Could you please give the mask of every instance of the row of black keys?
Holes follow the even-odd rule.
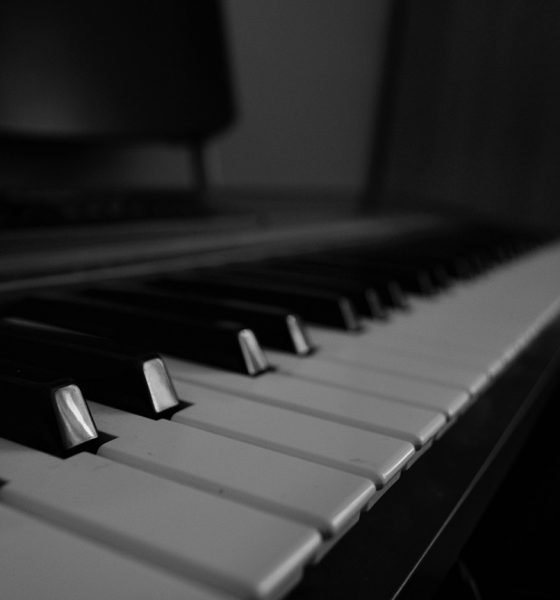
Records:
[[[171,381],[166,381],[159,352],[256,376],[269,368],[258,344],[300,355],[310,354],[315,350],[304,325],[306,321],[351,331],[360,329],[360,318],[386,318],[391,310],[406,308],[409,294],[433,294],[458,279],[471,277],[534,246],[536,240],[486,232],[473,238],[440,238],[437,243],[417,241],[387,249],[373,245],[311,253],[295,258],[271,259],[262,263],[240,264],[131,283],[110,283],[66,292],[44,293],[18,300],[4,307],[0,329],[0,389],[4,401],[0,405],[0,436],[62,456],[99,442],[97,435],[72,433],[72,428],[81,428],[80,420],[88,420],[87,407],[80,399],[55,397],[56,390],[81,390],[88,398],[150,418],[162,418],[184,406],[175,399],[163,402],[155,396],[163,390],[168,399],[173,396]],[[69,413],[82,410],[82,416]]]

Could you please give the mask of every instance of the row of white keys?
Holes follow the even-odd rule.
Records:
[[[134,558],[170,572],[189,581],[193,580],[240,598],[276,598],[295,585],[301,577],[304,566],[314,559],[322,542],[317,531],[285,519],[86,453],[78,454],[64,460],[0,439],[0,477],[7,482],[0,490],[0,501],[113,548]]]
[[[411,442],[418,449],[429,444],[446,424],[445,414],[419,406],[414,406],[385,399],[366,393],[362,393],[317,382],[297,379],[281,372],[270,372],[254,378],[219,370],[170,357],[163,357],[174,380],[190,382],[212,389],[224,392],[230,392],[248,399],[362,429],[402,439]]]
[[[395,337],[379,335],[378,325],[364,321],[364,330],[349,336],[333,330],[316,326],[309,327],[309,333],[316,344],[322,357],[367,368],[374,368],[379,358],[398,364],[406,360],[419,361],[432,365],[436,372],[439,368],[442,374],[449,368],[465,369],[476,374],[482,373],[488,376],[498,372],[502,366],[502,361],[497,362],[492,358],[486,359],[470,351],[440,343],[435,343],[429,339],[421,339],[403,336]]]
[[[445,414],[449,419],[453,418],[467,406],[472,395],[480,390],[485,380],[477,379],[470,389],[454,387],[450,384],[437,383],[417,378],[405,372],[405,365],[401,366],[402,373],[390,373],[371,368],[362,368],[358,365],[346,364],[330,360],[319,351],[317,356],[300,358],[268,350],[267,355],[272,364],[285,374],[292,377],[305,379],[381,397],[416,406],[425,407]]]
[[[350,336],[343,335],[339,332],[316,326],[309,327],[309,333],[318,346],[318,354],[326,361],[333,361],[377,372],[387,369],[413,380],[424,379],[446,386],[466,391],[472,396],[478,395],[504,366],[503,356],[496,357],[496,352],[486,352],[471,348],[459,342],[435,339],[430,335],[415,335],[400,331],[394,334],[391,328],[393,323],[381,324],[364,321],[363,331]]]
[[[181,397],[195,404],[175,415],[174,423],[150,421],[94,405],[94,412],[101,429],[119,437],[103,445],[99,454],[182,484],[162,493],[163,514],[149,501],[139,501],[127,483],[134,481],[138,489],[153,489],[147,482],[153,477],[91,455],[74,457],[58,468],[54,484],[26,475],[5,466],[5,472],[14,477],[0,494],[0,498],[62,524],[82,533],[177,574],[226,589],[240,596],[275,597],[297,582],[303,565],[316,555],[320,546],[312,529],[300,526],[298,544],[271,526],[269,538],[279,553],[252,570],[248,556],[243,564],[225,551],[209,563],[212,536],[219,538],[225,521],[239,516],[240,505],[217,498],[216,494],[290,518],[277,520],[286,523],[296,520],[318,528],[325,535],[339,535],[365,505],[374,499],[372,482],[346,473],[358,473],[383,487],[395,480],[402,468],[416,455],[410,443],[369,432],[369,413],[357,411],[360,419],[367,418],[357,429],[339,423],[341,416],[335,411],[325,420],[283,409],[284,396],[262,405],[259,394],[243,400],[244,389],[226,393],[176,380]],[[302,391],[346,386],[366,392],[396,397],[397,403],[444,402],[438,399],[442,388],[456,395],[447,397],[450,404],[433,406],[450,417],[458,411],[470,394],[476,393],[468,379],[462,380],[466,390],[457,385],[419,385],[425,371],[404,373],[405,384],[399,379],[363,371],[356,384],[351,378],[361,371],[320,358],[300,360],[273,355],[284,371],[307,365],[297,376],[328,382],[329,386],[297,386]],[[137,529],[142,518],[166,524],[181,522],[178,510],[165,511],[165,505],[176,508],[178,489],[187,490],[196,513],[204,498],[219,505],[217,524],[205,512],[207,522],[213,521],[202,540],[204,551],[178,547],[180,534],[189,531],[199,543],[200,527],[188,521],[174,539],[151,538],[149,527]],[[101,510],[102,498],[83,490],[83,477],[99,470],[112,475],[92,475],[108,493],[111,504],[118,495],[124,504],[142,504],[126,520],[118,508],[106,516]],[[262,522],[247,514],[267,517],[264,513],[247,509],[244,526],[252,532]],[[320,494],[305,495],[312,487],[309,481],[319,482],[331,500],[320,502]],[[62,498],[51,492],[56,481],[65,483],[68,492],[80,490]],[[239,526],[225,535],[233,548],[242,536]],[[384,414],[380,427],[403,416],[397,412]],[[478,338],[463,344],[468,353],[478,347]],[[172,574],[155,572],[159,578],[170,579],[170,593],[174,593]],[[429,443],[431,436],[415,439],[418,448]],[[214,496],[191,490],[191,486],[212,490]],[[476,369],[460,368],[457,374],[471,376]],[[349,413],[361,406],[352,394]],[[423,339],[422,326],[407,335]],[[95,513],[86,515],[83,506],[91,502]],[[238,469],[238,460],[246,460],[247,469]],[[195,589],[192,597],[206,597],[204,592]],[[251,547],[251,552],[266,548],[264,544]],[[132,562],[136,569],[154,570]],[[431,389],[436,400],[426,400]],[[274,384],[266,389],[276,395]],[[194,367],[182,362],[182,370]],[[412,394],[415,385],[421,398]],[[341,471],[318,466],[327,464]],[[115,485],[122,482],[127,492]],[[307,464],[295,456],[305,456]],[[430,323],[423,310],[424,323]],[[186,460],[191,454],[197,461]],[[453,332],[462,333],[458,325]],[[409,426],[419,426],[412,420]]]
[[[180,579],[164,571],[122,555],[110,548],[102,547],[90,540],[81,537],[5,505],[0,504],[0,595],[3,600],[97,600],[101,599],[173,600],[227,600],[225,596]]]
[[[531,315],[510,311],[510,316],[504,317],[505,305],[509,302],[508,297],[514,294],[514,290],[510,290],[504,277],[497,277],[497,279],[485,281],[488,285],[480,285],[465,289],[461,295],[449,297],[445,303],[440,303],[438,311],[430,310],[417,314],[416,320],[396,323],[390,334],[395,336],[404,335],[410,337],[430,338],[480,353],[486,357],[502,351],[525,326],[524,320],[535,318],[534,311]],[[493,292],[499,292],[497,298]]]
[[[357,520],[361,511],[372,503],[375,490],[373,482],[362,477],[273,451],[182,424],[165,420],[154,421],[93,402],[88,402],[98,428],[104,432],[117,437],[101,446],[97,454],[142,470],[277,514],[316,528],[327,538],[342,534]]]
[[[98,450],[100,455],[188,485],[208,486],[226,497],[237,497],[251,506],[257,506],[311,524],[333,538],[318,551],[322,555],[355,520],[366,503],[368,508],[380,494],[371,495],[375,489],[371,481],[340,471],[190,427],[164,421],[155,422],[91,402],[92,411],[101,430],[120,437],[106,443]],[[328,437],[336,436],[340,450],[348,453],[344,470],[364,473],[386,489],[415,454],[409,443],[384,437],[253,403],[249,415],[268,413],[264,421],[279,426],[278,413],[291,417],[286,430],[293,431],[296,420],[307,446],[315,449],[327,442],[328,454],[333,455],[333,446]],[[96,538],[107,535],[103,528],[92,533],[89,528],[100,528],[95,519],[85,529],[75,522],[76,515],[71,514],[64,524]],[[8,467],[4,464],[3,473],[14,476],[14,453],[7,452],[4,446],[2,458],[10,463]],[[39,514],[44,518],[58,520],[57,513],[53,515],[48,503],[39,506]],[[276,586],[283,589],[295,581],[294,572],[288,572],[283,584]],[[16,466],[16,480],[8,489],[8,502],[17,483],[19,470]],[[331,456],[314,458],[317,463],[332,463]],[[188,409],[176,415],[178,420],[188,418]],[[136,538],[141,532],[129,526],[129,534]],[[205,576],[189,572],[191,576],[205,581]],[[61,502],[61,509],[64,513],[70,508]],[[252,422],[243,415],[239,414],[245,424]],[[23,507],[29,509],[28,498],[24,498]],[[340,468],[344,459],[333,462]],[[21,498],[16,497],[16,504],[22,507]],[[33,475],[27,463],[26,475]],[[109,502],[114,500],[112,494],[108,493]],[[360,467],[352,465],[353,461],[361,463]],[[90,467],[86,459],[85,472]],[[136,546],[138,539],[129,542]],[[38,465],[44,471],[45,463]],[[85,466],[78,462],[77,469]],[[81,487],[80,481],[72,480]],[[160,560],[151,556],[149,560]]]
[[[401,331],[395,334],[392,328],[395,323],[395,319],[385,323],[363,321],[363,331],[353,334],[349,334],[317,326],[308,326],[309,334],[318,347],[321,353],[343,361],[355,364],[364,364],[369,367],[376,357],[368,358],[369,351],[396,356],[397,360],[401,357],[410,357],[436,364],[440,364],[444,367],[451,366],[473,370],[478,373],[496,373],[502,366],[502,361],[495,361],[495,355],[478,351],[454,341],[433,340],[429,336],[409,335]]]
[[[499,369],[494,369],[493,375],[502,367],[513,359],[521,348],[527,344],[535,330],[533,326],[539,323],[539,312],[535,312],[533,319],[525,324],[521,319],[512,319],[510,323],[504,323],[496,326],[499,316],[499,307],[495,307],[494,311],[488,308],[478,316],[478,323],[470,327],[468,323],[469,319],[475,320],[475,315],[462,315],[458,312],[458,318],[456,323],[443,328],[443,325],[436,327],[435,323],[423,323],[421,328],[416,331],[395,331],[395,335],[405,334],[408,338],[413,338],[425,340],[429,339],[440,344],[447,349],[452,345],[470,348],[474,351],[488,357],[490,364],[497,365]],[[485,323],[484,312],[488,315]]]
[[[193,405],[175,414],[171,421],[182,423],[259,446],[364,477],[374,482],[378,489],[384,488],[398,477],[401,471],[418,456],[411,443],[379,434],[252,401],[232,393],[217,391],[176,379],[175,386],[179,397]],[[380,496],[378,491],[373,498]]]
[[[505,363],[512,359],[528,342],[554,312],[560,290],[554,276],[560,268],[560,254],[557,248],[550,248],[547,252],[528,257],[497,273],[491,278],[481,280],[463,290],[461,294],[447,299],[436,309],[432,307],[419,313],[416,319],[396,323],[389,336],[402,336],[439,340],[447,345],[453,343],[496,357],[501,357]]]
[[[320,347],[321,356],[327,356],[338,361],[365,367],[385,364],[390,367],[393,361],[403,360],[400,369],[406,370],[406,360],[411,358],[432,363],[444,373],[453,365],[468,369],[469,375],[491,377],[498,373],[558,311],[558,298],[560,291],[555,275],[560,269],[560,258],[558,248],[552,248],[493,272],[490,276],[462,285],[432,302],[418,302],[411,313],[395,317],[393,322],[385,324],[370,324],[363,333],[350,336],[318,327],[310,327],[310,334]]]
[[[443,350],[426,346],[426,339],[414,344],[415,340],[395,338],[393,332],[397,326],[419,318],[419,313],[435,308],[439,311],[439,305],[456,297],[458,291],[454,289],[428,301],[417,298],[411,301],[411,312],[394,311],[387,322],[362,320],[363,331],[346,333],[318,326],[309,326],[310,334],[318,347],[318,355],[325,361],[336,361],[373,370],[401,375],[412,379],[426,381],[467,391],[471,394],[478,394],[487,384],[490,378],[488,361],[468,350],[462,354],[460,350],[455,357],[449,355]]]
[[[365,350],[359,346],[354,346],[355,351],[345,358],[344,350],[336,356],[328,355],[319,344],[317,355],[323,362],[340,362],[368,369],[380,374],[384,373],[401,376],[411,379],[439,385],[459,391],[465,391],[471,394],[477,394],[486,386],[489,380],[488,374],[479,368],[468,366],[461,366],[449,363],[443,369],[441,363],[427,357],[410,353],[406,355],[370,344]],[[275,361],[276,353],[268,352],[271,362]],[[360,333],[349,339],[361,340]]]

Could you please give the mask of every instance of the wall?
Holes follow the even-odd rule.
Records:
[[[385,37],[388,0],[242,0],[230,0],[225,4],[229,20],[240,114],[238,124],[211,149],[210,162],[214,180],[226,186],[277,187],[319,187],[361,189],[365,183]]]
[[[389,156],[390,169],[386,187],[386,203],[392,206],[399,201],[409,204],[436,205],[451,209],[478,213],[518,224],[550,227],[560,232],[560,111],[560,86],[558,76],[560,68],[560,5],[554,0],[440,0],[408,0],[409,9],[392,140]]]
[[[239,119],[229,131],[212,144],[208,156],[211,184],[232,187],[300,187],[361,189],[366,178],[367,162],[384,36],[385,13],[388,0],[226,0],[225,5],[232,52],[233,73],[238,100]],[[45,146],[33,149],[22,143],[15,147],[9,142],[0,146],[0,181],[9,186],[22,184],[28,187],[58,187],[77,184],[117,186],[122,185],[188,187],[193,181],[192,169],[184,149],[176,145],[144,145],[92,148]]]

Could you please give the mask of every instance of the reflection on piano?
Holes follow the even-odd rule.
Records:
[[[457,563],[468,579],[462,551],[502,485],[555,390],[560,349],[560,246],[550,235],[436,215],[407,214],[303,219],[294,227],[279,223],[262,227],[248,215],[149,222],[80,224],[75,212],[65,222],[34,229],[36,210],[21,214],[2,235],[0,326],[0,531],[0,597],[7,599],[171,598],[175,599],[428,598]],[[49,193],[12,194],[11,201],[49,207],[63,220],[65,212]],[[108,194],[87,194],[103,207]]]

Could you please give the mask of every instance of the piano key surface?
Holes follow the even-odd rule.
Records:
[[[101,597],[125,599],[152,600],[157,597],[166,600],[227,600],[227,596],[174,577],[168,573],[96,544],[91,541],[6,506],[0,504],[0,546],[2,557],[0,564],[0,574],[3,600],[27,600],[34,598],[57,600],[64,598],[79,600],[97,600]]]
[[[320,544],[320,537],[316,531],[287,520],[121,465],[90,454],[78,454],[64,461],[0,439],[1,456],[0,473],[8,482],[0,491],[1,501],[62,526],[172,572],[177,576],[190,578],[245,598],[270,598],[286,591],[299,580],[304,565],[314,557]]]
[[[317,529],[326,537],[336,536],[355,522],[364,508],[373,502],[375,485],[369,480],[229,438],[174,422],[162,420],[152,421],[95,403],[90,403],[97,426],[116,438],[102,445],[96,454],[178,482],[195,487],[301,522]]]
[[[173,377],[177,380],[191,381],[200,385],[223,391],[233,391],[238,395],[257,401],[354,427],[406,440],[419,448],[429,443],[445,424],[446,419],[442,413],[419,406],[406,405],[388,400],[378,396],[361,393],[342,388],[335,388],[326,384],[291,377],[289,373],[273,372],[258,378],[250,378],[240,377],[235,374],[216,370],[172,358],[166,356],[166,363]]]
[[[395,547],[396,540],[405,541],[404,530],[411,524],[406,515],[406,503],[397,501],[407,494],[421,500],[417,505],[418,514],[425,514],[427,510],[423,504],[429,496],[434,506],[443,503],[447,508],[439,513],[440,525],[434,526],[435,521],[428,519],[412,537],[417,540],[423,538],[424,549],[432,543],[427,541],[427,531],[432,535],[438,526],[442,526],[441,514],[450,514],[452,504],[458,501],[459,491],[468,488],[466,474],[483,473],[482,453],[478,454],[479,461],[478,465],[471,464],[465,473],[461,473],[461,483],[447,485],[438,478],[438,485],[446,489],[445,498],[440,498],[430,484],[434,479],[430,476],[422,478],[433,466],[433,456],[445,455],[446,449],[461,462],[466,462],[462,454],[474,441],[459,437],[462,443],[457,444],[456,432],[461,434],[466,423],[473,421],[489,426],[485,419],[487,411],[491,412],[493,390],[507,378],[512,376],[511,371],[503,371],[506,364],[529,355],[527,372],[532,372],[533,360],[547,365],[549,355],[533,357],[527,343],[548,326],[557,313],[557,286],[551,283],[559,260],[553,252],[546,252],[529,265],[511,263],[502,271],[496,271],[503,282],[489,286],[484,283],[492,283],[490,276],[457,286],[450,294],[437,297],[434,303],[423,301],[413,300],[411,312],[400,315],[387,324],[375,323],[368,326],[363,334],[350,336],[332,331],[321,331],[316,328],[310,329],[312,340],[318,342],[319,349],[316,357],[298,360],[298,365],[310,365],[308,374],[296,380],[289,373],[289,366],[293,361],[282,355],[270,354],[278,359],[279,370],[254,379],[246,378],[242,386],[236,382],[241,380],[240,376],[166,356],[166,363],[176,378],[174,382],[181,399],[193,404],[177,412],[171,419],[176,423],[166,423],[167,428],[176,425],[188,430],[179,422],[187,423],[199,433],[220,435],[229,442],[251,442],[253,450],[274,449],[276,459],[297,456],[300,461],[305,456],[309,468],[329,464],[329,469],[338,468],[342,475],[359,472],[361,476],[377,483],[383,492],[383,483],[386,487],[400,476],[394,485],[390,487],[381,502],[377,502],[371,511],[362,516],[359,526],[351,529],[323,560],[326,565],[340,556],[339,548],[344,548],[346,541],[357,536],[369,535],[371,540],[376,540],[375,531],[383,531],[385,540],[391,546],[382,548],[374,543],[369,558],[377,561],[377,573],[385,576],[370,583],[372,589],[380,591],[380,597],[390,597],[381,593],[395,587],[396,576],[395,571],[401,570],[401,584],[405,577],[402,571],[406,568],[411,569],[413,553],[417,557],[422,554],[417,543],[412,543],[406,552],[402,546],[399,551],[408,556],[404,561],[399,559],[399,565],[391,567],[392,561],[396,561]],[[439,385],[429,379],[425,380],[413,372],[403,372],[403,380],[394,377],[401,389],[413,389],[411,381],[417,382],[418,390],[436,390],[445,389],[463,393],[468,409],[443,437],[437,440],[408,471],[402,471],[421,453],[415,452],[411,444],[403,439],[403,433],[394,431],[388,437],[387,426],[400,428],[398,416],[402,414],[405,422],[414,423],[414,415],[420,414],[414,406],[407,406],[415,398],[387,398],[387,404],[376,402],[377,390],[374,394],[365,382],[374,380],[375,370],[367,371],[364,364],[347,367],[352,361],[343,361],[335,353],[355,346],[362,353],[370,347],[381,356],[419,356],[415,363],[422,362],[437,365],[446,363],[462,365],[456,369],[476,374],[492,383],[488,393],[490,404],[483,405],[477,397],[481,394],[482,383],[478,388],[457,389],[443,381]],[[256,591],[258,586],[253,580],[253,587],[244,587],[231,579],[227,584],[212,582],[226,592],[243,596],[262,592]],[[508,314],[503,316],[499,302],[501,289],[524,296]],[[438,426],[435,431],[424,438],[414,437],[417,447],[428,448],[445,426],[445,416],[451,416],[444,410],[438,414]],[[329,375],[324,375],[328,383],[320,383],[313,379],[317,363],[321,368],[320,375],[329,374],[328,366],[333,365],[332,372],[344,373],[343,368],[349,374],[346,382],[328,381]],[[509,409],[510,420],[523,413],[528,402],[514,386],[516,393]],[[288,577],[288,584],[277,583],[276,588],[262,589],[266,596],[285,595],[289,586],[294,586],[294,580]],[[119,435],[116,439],[106,443],[108,449],[112,443],[114,448],[120,447],[123,453],[132,453],[127,435]],[[312,590],[314,580],[314,568],[293,593],[294,597]],[[365,458],[366,468],[362,470],[361,458],[343,452],[346,443],[352,443],[356,449],[360,448],[359,440],[363,440],[362,452]],[[344,386],[359,385],[351,382],[351,375],[362,373],[361,393],[344,393]],[[79,458],[71,459],[79,466],[79,470],[91,468],[92,461],[103,461],[102,457]],[[528,276],[535,269],[547,281],[539,289],[533,301],[531,287],[539,286],[539,277]],[[379,460],[374,469],[366,465],[373,447]],[[333,585],[331,593],[342,593],[336,578],[335,568],[329,580]],[[370,407],[376,405],[377,420],[370,419],[365,399],[370,397]],[[199,380],[190,373],[207,371],[213,376]],[[437,307],[443,307],[442,320],[445,326],[438,329]],[[423,500],[419,491],[410,487],[412,479],[427,493]],[[138,439],[138,448],[148,456],[146,440]],[[379,368],[379,381],[390,381],[386,370]],[[209,582],[206,576],[198,573],[193,578],[207,586]],[[0,493],[6,493],[10,498],[10,484],[15,490],[15,484],[8,482]],[[483,315],[471,309],[481,302],[484,307]],[[495,438],[504,441],[499,429],[494,429]],[[327,410],[320,404],[321,399],[327,399]],[[397,503],[390,506],[388,502],[393,496]],[[253,454],[259,461],[263,461],[262,454]],[[320,540],[313,553],[320,553]],[[322,597],[330,597],[323,586]],[[310,436],[308,431],[317,431],[317,437]],[[387,411],[385,415],[379,409],[387,405]],[[492,445],[490,436],[482,442]],[[116,465],[116,470],[122,473],[123,466]],[[416,436],[423,430],[416,425]],[[304,564],[312,560],[309,552]],[[450,474],[448,463],[443,470]],[[345,398],[345,402],[337,403],[341,396]],[[190,489],[188,485],[181,485],[180,489]],[[410,435],[410,429],[405,429],[405,436]],[[374,431],[370,431],[372,423],[376,423]],[[455,493],[447,493],[455,485]],[[34,492],[35,480],[29,489]],[[137,549],[131,549],[131,554],[136,555]],[[115,461],[105,461],[114,467]],[[240,504],[228,502],[228,507]],[[341,433],[348,432],[347,437],[341,437]],[[284,395],[287,388],[293,393]],[[8,476],[11,467],[5,466]],[[319,526],[316,531],[311,530],[318,537]],[[501,424],[509,422],[502,417]],[[308,445],[303,443],[307,435]],[[333,440],[341,445],[338,449]],[[268,380],[273,383],[260,384]],[[60,498],[63,505],[66,498]],[[153,560],[159,564],[159,557]],[[424,411],[427,416],[432,411]],[[371,497],[379,496],[378,492]],[[129,497],[128,492],[123,497]],[[385,552],[385,558],[380,557]]]
[[[241,396],[207,389],[177,379],[176,386],[179,396],[195,403],[191,407],[174,415],[171,420],[191,425],[298,457],[353,473],[368,478],[380,488],[388,484],[417,454],[412,444],[404,440],[335,423],[304,414],[298,414],[286,409],[256,403]]]
[[[471,382],[470,389],[454,387],[450,384],[435,383],[410,376],[404,365],[399,374],[388,373],[374,369],[365,369],[343,364],[317,357],[312,357],[304,362],[269,351],[268,356],[284,373],[291,377],[326,383],[335,387],[340,387],[381,397],[416,406],[424,407],[441,412],[451,418],[459,411],[463,409],[470,397],[479,391],[486,382],[484,375],[478,377]]]

